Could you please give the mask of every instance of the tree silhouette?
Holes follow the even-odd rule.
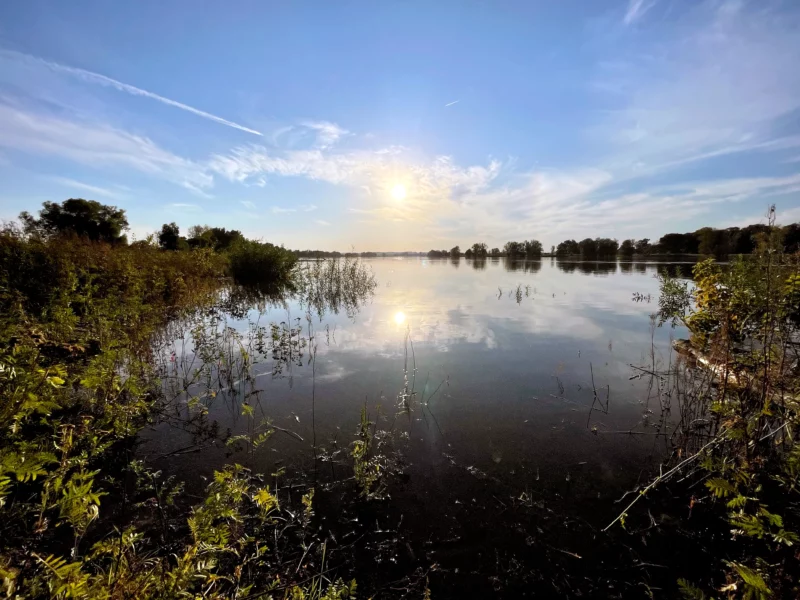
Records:
[[[558,245],[556,249],[556,255],[561,257],[580,254],[580,247],[578,243],[574,240],[565,240]]]
[[[597,257],[598,253],[597,244],[595,240],[590,238],[586,238],[578,244],[580,250],[580,254],[583,259],[593,259]]]
[[[631,239],[626,239],[621,243],[619,250],[620,254],[625,257],[631,257],[635,252],[635,240]]]
[[[458,246],[454,246],[450,251],[449,253],[451,258],[456,258],[460,257],[461,252],[460,251],[460,247]]]
[[[488,253],[487,249],[487,245],[484,243],[474,243],[471,249],[473,256],[477,258],[486,257]]]
[[[128,222],[123,209],[102,204],[94,200],[76,199],[68,199],[61,203],[44,202],[38,220],[26,211],[21,213],[19,217],[27,234],[43,237],[50,237],[58,235],[71,234],[97,241],[112,243],[126,243],[127,239],[122,232],[128,229]]]
[[[181,242],[187,243],[181,238],[179,228],[176,223],[172,222],[172,223],[163,225],[158,236],[159,244],[160,247],[165,250],[179,250],[182,246]]]

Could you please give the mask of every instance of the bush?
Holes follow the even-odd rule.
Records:
[[[240,240],[233,246],[228,254],[230,274],[239,283],[253,285],[258,285],[288,279],[298,259],[292,252],[268,243],[264,243],[252,240]]]

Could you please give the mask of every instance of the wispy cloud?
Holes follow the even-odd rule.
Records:
[[[197,211],[202,209],[199,205],[188,203],[171,203],[167,205],[167,208],[176,210],[181,211],[187,211],[192,212]]]
[[[460,99],[448,103],[443,106],[447,107],[452,106],[460,102]]]
[[[180,185],[189,185],[200,191],[213,185],[213,177],[204,166],[166,151],[149,139],[105,124],[81,120],[69,120],[63,117],[19,107],[0,96],[0,146],[32,154],[57,156],[95,168],[104,167],[124,167],[172,181]]]
[[[256,209],[256,204],[251,201],[244,200],[240,202],[243,206],[249,209],[254,210]]]
[[[629,0],[628,6],[623,20],[626,26],[635,22],[644,16],[644,14],[652,8],[656,4],[656,0]]]
[[[800,21],[797,14],[777,14],[770,10],[731,8],[742,4],[731,2],[705,2],[675,18],[674,28],[681,33],[669,40],[657,39],[650,43],[641,42],[639,53],[600,63],[595,82],[599,89],[620,90],[605,98],[613,107],[591,132],[595,140],[607,144],[607,155],[614,155],[617,174],[639,175],[662,168],[678,166],[722,156],[751,151],[773,152],[796,144],[786,126],[785,118],[800,109],[800,72],[797,68],[800,40],[796,34]],[[640,16],[649,3],[631,2],[632,15]]]
[[[302,126],[314,131],[316,135],[316,145],[321,148],[326,148],[334,144],[344,136],[348,135],[350,132],[334,123],[326,121],[304,121]]]
[[[319,225],[324,226],[330,226],[331,224],[330,222],[320,219],[316,219],[314,222]]]
[[[317,210],[317,206],[313,204],[310,204],[306,205],[301,205],[300,208],[303,212],[311,212]]]
[[[206,119],[255,135],[262,136],[261,132],[174,100],[159,95],[154,93],[94,72],[61,64],[25,54],[8,50],[0,50],[0,57],[12,60],[42,65],[56,72],[67,74],[78,78],[85,82],[110,87],[129,94],[148,98],[185,111]]]
[[[271,211],[275,214],[295,213],[298,210],[294,208],[287,208],[276,206],[272,206]]]
[[[89,184],[69,178],[55,176],[57,177],[49,177],[49,179],[63,186],[87,192],[96,196],[114,199],[118,199],[121,195],[118,191],[112,190],[98,186]]]

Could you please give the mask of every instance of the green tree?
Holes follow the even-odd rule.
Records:
[[[635,242],[635,253],[644,255],[649,253],[651,249],[650,240],[646,237]]]
[[[586,238],[578,243],[580,254],[583,259],[593,259],[597,257],[598,253],[597,243],[596,240],[590,238]]]
[[[504,250],[505,254],[509,257],[516,257],[521,256],[525,254],[524,244],[519,242],[508,241],[504,246]]]
[[[628,258],[632,256],[635,252],[635,240],[631,239],[627,239],[622,242],[619,250],[621,255]]]
[[[485,243],[474,243],[471,249],[473,256],[476,258],[481,258],[486,257],[488,253],[487,246]]]
[[[796,223],[786,226],[782,230],[783,241],[785,252],[790,253],[800,252],[800,224]]]
[[[461,254],[460,247],[458,246],[454,246],[450,251],[449,253],[451,258],[459,258]]]
[[[496,247],[495,247],[491,249],[490,254],[494,257],[499,256],[500,252],[500,249]]]
[[[240,231],[236,230],[228,230],[224,228],[196,225],[189,228],[189,238],[187,241],[190,247],[205,247],[212,248],[218,252],[223,252],[228,250],[236,243],[245,239]]]
[[[608,238],[598,238],[595,240],[597,251],[597,255],[601,257],[615,257],[618,251],[619,247],[617,240]]]
[[[694,233],[686,233],[682,234],[676,233],[668,233],[659,240],[658,245],[661,252],[669,254],[694,254],[698,253],[699,243],[697,238]]]
[[[181,249],[181,246],[186,243],[184,239],[181,238],[179,228],[176,223],[172,222],[173,223],[161,225],[162,227],[158,237],[160,247],[164,250],[177,250]]]
[[[576,241],[571,239],[572,240],[566,240],[562,242],[557,246],[556,251],[556,255],[561,257],[580,254],[581,250],[579,245]]]
[[[69,199],[61,203],[44,202],[38,220],[26,211],[21,213],[19,217],[26,234],[46,238],[67,234],[72,234],[92,240],[113,243],[126,243],[127,239],[123,232],[129,228],[124,209],[106,205],[93,200]]]
[[[541,258],[543,250],[542,244],[537,240],[528,240],[522,243],[524,250],[524,252],[527,258]]]

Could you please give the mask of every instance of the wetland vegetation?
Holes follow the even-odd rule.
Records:
[[[156,237],[128,244],[124,210],[72,199],[0,232],[0,534],[0,593],[9,598],[314,598],[585,597],[796,598],[800,520],[800,448],[797,444],[800,342],[800,260],[773,221],[754,234],[753,252],[723,266],[711,260],[664,269],[659,264],[542,260],[538,241],[505,246],[503,263],[481,243],[470,248],[473,269],[460,269],[460,248],[440,253],[449,260],[361,260],[352,256],[300,261],[296,253],[218,228],[194,227],[186,239],[169,223]],[[576,247],[600,255],[601,243],[586,239]]]

